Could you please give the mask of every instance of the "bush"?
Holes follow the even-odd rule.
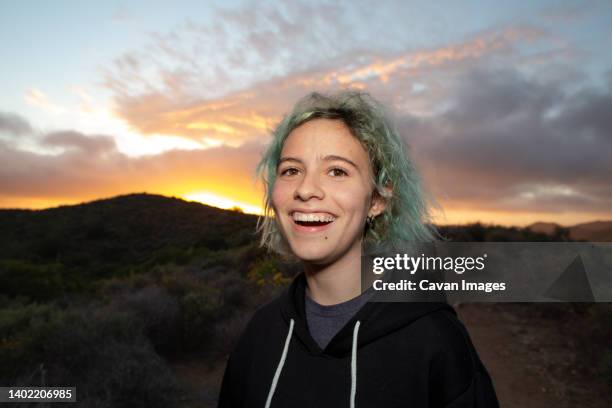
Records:
[[[61,327],[65,317],[63,311],[53,305],[24,304],[17,301],[0,310],[0,361],[3,361],[0,365],[0,383],[7,384],[15,384],[10,380],[16,378],[23,369],[30,369],[44,354],[44,346],[47,338]]]
[[[234,349],[241,335],[246,327],[252,316],[253,310],[245,313],[237,313],[231,317],[222,320],[217,323],[214,328],[214,342],[211,351],[217,358],[221,357],[226,358]]]
[[[57,263],[51,264],[36,264],[23,260],[0,260],[0,280],[2,284],[0,287],[1,293],[9,297],[24,296],[36,301],[41,301],[50,300],[58,297],[64,293],[64,282],[62,265]]]
[[[185,351],[189,351],[206,349],[212,342],[213,329],[220,312],[222,304],[219,291],[210,287],[187,293],[182,299],[183,323],[183,336]]]
[[[240,278],[237,274],[228,273],[221,275],[215,283],[215,286],[220,288],[223,304],[223,310],[229,314],[248,305],[249,301],[252,297],[253,287],[246,282],[245,280]]]
[[[0,346],[0,357],[3,361],[1,383],[23,386],[39,386],[43,383],[48,386],[77,386],[78,400],[87,406],[114,407],[170,407],[174,405],[180,390],[174,375],[155,351],[148,339],[143,335],[144,325],[134,314],[114,311],[109,308],[88,307],[63,311],[52,305],[15,305],[0,312],[0,329],[3,334]]]
[[[265,289],[270,288],[278,288],[283,287],[289,284],[292,279],[285,277],[281,270],[278,260],[274,258],[264,258],[252,266],[248,273],[248,280],[260,287]]]
[[[180,334],[181,330],[180,305],[176,298],[171,296],[165,289],[157,286],[148,286],[141,289],[121,295],[114,303],[117,310],[125,310],[135,314],[140,322],[143,324],[143,332],[158,352],[165,352],[174,351],[180,348]]]

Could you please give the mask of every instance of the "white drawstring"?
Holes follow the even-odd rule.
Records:
[[[350,404],[350,408],[355,408],[355,402],[357,379],[357,343],[360,321],[357,321],[354,327],[353,334],[352,348],[351,361],[351,385]]]
[[[265,408],[269,408],[271,403],[272,398],[274,394],[282,369],[286,359],[294,325],[294,320],[291,318],[290,323],[289,331],[286,338],[282,355],[274,376],[270,390],[266,401]]]
[[[357,380],[357,352],[358,334],[360,325],[360,321],[357,321],[354,327],[353,334],[351,360],[351,383],[350,404],[350,408],[355,408],[355,403]],[[286,338],[282,355],[274,376],[268,395],[265,406],[265,408],[269,408],[284,364],[286,359],[291,338],[294,326],[294,320],[291,318],[290,323],[289,331]]]

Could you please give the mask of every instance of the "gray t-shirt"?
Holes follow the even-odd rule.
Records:
[[[373,293],[372,287],[356,297],[347,301],[333,305],[320,305],[305,294],[305,308],[308,327],[311,335],[321,349],[324,349],[331,340],[344,326],[361,308],[368,300]]]

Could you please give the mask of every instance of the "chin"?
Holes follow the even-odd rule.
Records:
[[[329,263],[333,255],[329,249],[323,248],[316,246],[312,246],[300,245],[300,248],[293,247],[292,250],[295,256],[301,260],[305,262],[309,262],[319,264]]]

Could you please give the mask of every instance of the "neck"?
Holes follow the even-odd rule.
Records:
[[[330,264],[321,265],[313,264],[305,264],[305,275],[307,283],[307,295],[316,302],[322,305],[331,305],[341,303],[351,299],[361,294],[361,241],[354,244],[341,258]]]

